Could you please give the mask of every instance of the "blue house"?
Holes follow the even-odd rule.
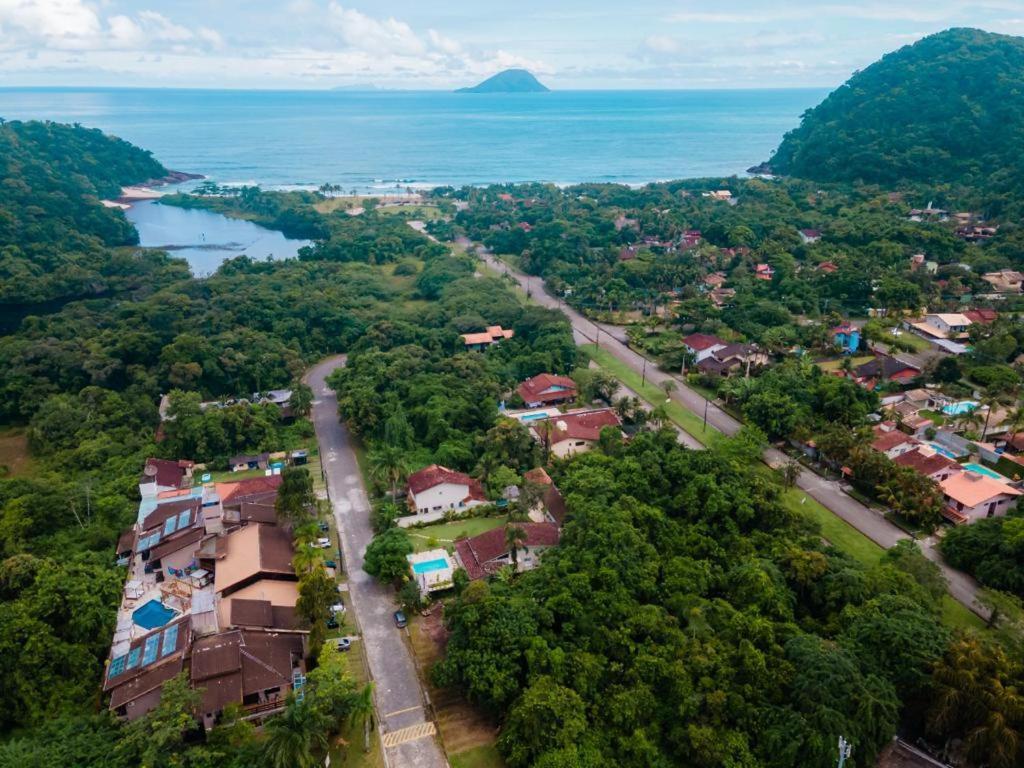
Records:
[[[832,337],[835,344],[840,347],[844,354],[853,354],[858,350],[860,343],[860,329],[848,322],[838,326],[832,330]]]

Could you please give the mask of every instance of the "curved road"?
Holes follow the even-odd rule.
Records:
[[[425,696],[410,650],[392,619],[396,607],[392,588],[379,583],[362,569],[364,551],[374,536],[369,517],[370,506],[347,428],[339,420],[336,394],[326,386],[325,378],[346,361],[344,355],[323,360],[308,371],[304,379],[314,393],[311,416],[319,443],[322,464],[343,553],[351,602],[359,623],[367,659],[374,684],[377,719],[381,726],[386,764],[391,768],[447,768],[448,764],[434,734],[434,723],[429,719]]]
[[[578,344],[598,341],[600,346],[639,374],[644,367],[644,358],[627,345],[625,333],[622,328],[592,321],[546,292],[542,279],[521,273],[495,257],[480,245],[475,252],[494,270],[512,277],[536,304],[560,311],[568,317]],[[865,506],[848,495],[837,482],[825,479],[805,468],[797,479],[797,486],[874,542],[887,549],[910,536],[881,515]],[[984,619],[988,613],[977,602],[978,586],[974,579],[946,564],[937,549],[934,536],[918,542],[924,554],[939,566],[948,583],[949,592],[958,601]],[[669,379],[675,383],[671,398],[698,416],[703,416],[706,402],[703,396],[687,386],[682,379],[662,371],[648,361],[645,378],[657,384]],[[735,434],[743,425],[711,401],[707,406],[707,422],[726,435]],[[789,458],[774,448],[768,448],[763,457],[768,466],[779,467]]]

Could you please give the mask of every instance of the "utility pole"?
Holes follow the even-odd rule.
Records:
[[[703,420],[703,427],[702,431],[706,433],[709,402],[705,396],[705,406]]]
[[[847,742],[843,736],[839,736],[838,742],[839,752],[838,768],[844,768],[845,760],[849,758],[852,752],[852,745],[848,742]]]
[[[642,389],[645,385],[646,381],[646,368],[647,360],[646,356],[642,356],[643,361],[642,378]]]

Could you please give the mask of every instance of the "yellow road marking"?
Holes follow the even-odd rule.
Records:
[[[436,732],[436,728],[434,722],[427,722],[405,728],[383,735],[382,741],[384,748],[389,748],[430,736],[433,736]]]

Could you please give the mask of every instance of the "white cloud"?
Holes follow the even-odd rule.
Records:
[[[679,50],[679,42],[674,38],[663,35],[651,35],[645,39],[645,44],[648,49],[657,53],[673,53]]]
[[[331,23],[348,47],[361,51],[407,55],[417,55],[426,52],[426,45],[413,31],[409,25],[392,17],[381,20],[375,19],[355,9],[346,8],[335,2],[331,2],[328,10]]]

